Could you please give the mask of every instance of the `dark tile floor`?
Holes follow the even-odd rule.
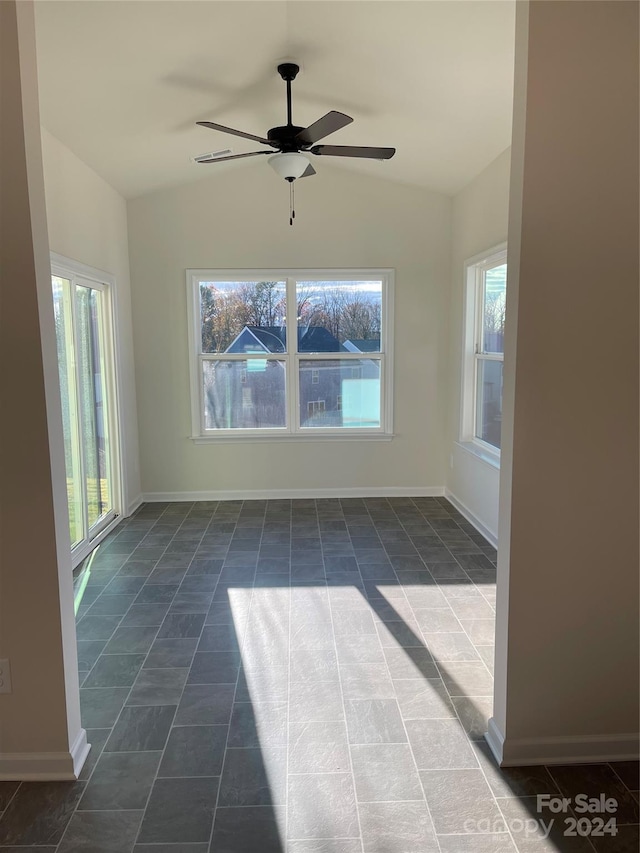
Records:
[[[637,852],[638,848],[638,763],[498,770],[482,738],[491,708],[496,551],[442,498],[266,501],[145,505],[98,549],[78,618],[78,642],[83,722],[93,749],[77,783],[0,783],[0,850],[75,853],[455,853]],[[617,836],[566,837],[559,817],[547,839],[541,836],[536,794],[573,796],[578,792],[617,798]]]

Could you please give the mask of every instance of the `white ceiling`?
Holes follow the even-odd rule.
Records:
[[[306,126],[332,108],[350,114],[356,121],[322,142],[338,144],[396,146],[397,156],[385,163],[330,158],[332,164],[448,193],[456,193],[510,144],[513,76],[515,0],[408,0],[335,0],[195,0],[74,0],[39,0],[36,11],[41,113],[44,126],[127,198],[163,187],[211,177],[216,171],[245,169],[246,161],[198,166],[189,157],[230,147],[234,154],[261,149],[260,144],[195,126],[196,120],[209,120],[260,135],[285,121],[285,86],[274,69],[279,60],[295,59],[304,69],[293,84],[293,121]],[[313,159],[319,175],[330,159]]]

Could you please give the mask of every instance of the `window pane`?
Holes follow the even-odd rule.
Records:
[[[74,364],[74,346],[72,326],[71,291],[71,282],[67,279],[52,276],[54,314],[56,331],[58,363],[61,396],[69,520],[70,535],[72,547],[84,538],[82,498],[83,494],[79,444],[77,394]]]
[[[483,315],[483,332],[482,351],[489,353],[504,353],[504,332],[506,292],[507,264],[502,264],[486,271],[485,279]]]
[[[476,437],[500,449],[501,430],[503,362],[496,360],[478,359],[477,365],[476,420]]]
[[[205,422],[205,429],[241,429],[284,428],[286,424],[285,374],[285,361],[256,358],[239,361],[225,359],[203,362],[203,379]]]
[[[382,296],[382,281],[296,281],[297,316],[298,320],[298,352],[380,352]]]
[[[90,287],[76,286],[77,353],[81,392],[81,427],[88,521],[89,529],[111,509],[108,470],[109,469],[107,423],[105,407],[105,382],[103,358],[103,345],[101,340],[100,293]]]
[[[202,353],[233,353],[254,352],[277,353],[286,351],[286,283],[282,281],[231,282],[199,282]]]
[[[372,359],[334,359],[328,360],[309,360],[300,362],[299,379],[299,393],[300,425],[304,428],[379,428],[381,407],[380,361]]]

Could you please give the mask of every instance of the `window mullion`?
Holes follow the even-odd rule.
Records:
[[[296,278],[288,276],[286,280],[287,322],[287,392],[289,430],[292,434],[298,432],[299,361],[297,352],[298,346],[298,328],[296,282]]]

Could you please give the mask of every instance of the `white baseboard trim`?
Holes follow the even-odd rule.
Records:
[[[431,487],[382,487],[360,487],[254,490],[225,490],[174,492],[148,492],[143,494],[143,502],[167,502],[241,500],[263,500],[296,499],[402,497],[440,497],[446,494],[443,486]]]
[[[129,503],[126,510],[125,517],[131,516],[140,506],[143,503],[144,497],[141,492],[136,498]]]
[[[77,780],[90,749],[87,739],[86,731],[82,728],[69,752],[29,753],[0,753],[0,781],[56,781]]]
[[[498,548],[498,540],[497,533],[491,530],[478,519],[471,510],[454,495],[449,489],[444,489],[444,495],[465,518],[471,524],[488,540],[493,547]]]
[[[484,736],[489,746],[491,751],[499,766],[502,766],[503,756],[503,746],[504,738],[493,717],[488,719],[488,730]]]
[[[571,736],[548,738],[528,738],[514,739],[504,738],[493,718],[490,718],[485,738],[499,765],[503,767],[518,766],[596,763],[615,761],[637,761],[640,754],[640,734],[630,733],[619,735]]]

